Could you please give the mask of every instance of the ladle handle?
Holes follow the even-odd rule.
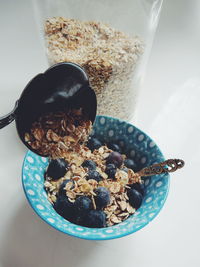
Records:
[[[138,172],[136,173],[140,176],[148,176],[155,175],[163,173],[168,173],[176,171],[178,169],[182,168],[185,164],[183,160],[179,159],[169,159],[165,161],[160,163],[154,164],[150,166],[144,168]]]
[[[0,117],[0,129],[6,126],[12,122],[15,118],[16,114],[16,110],[18,106],[18,101],[16,101],[14,109],[8,114],[2,117]]]

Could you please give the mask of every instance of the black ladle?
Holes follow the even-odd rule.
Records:
[[[84,113],[92,123],[95,121],[97,105],[96,95],[90,86],[87,74],[85,72],[79,65],[72,63],[64,62],[52,66],[43,73],[37,75],[30,81],[23,91],[20,97],[16,102],[14,109],[7,115],[0,118],[0,129],[4,127],[15,120],[17,131],[22,142],[31,150],[35,153],[41,155],[29,145],[25,142],[24,137],[25,133],[29,132],[32,124],[38,117],[47,112],[53,112],[60,111],[72,108],[82,108]]]

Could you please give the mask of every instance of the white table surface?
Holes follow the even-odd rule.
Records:
[[[182,158],[187,162],[185,168],[172,175],[169,195],[166,203],[160,214],[146,227],[134,234],[120,239],[100,242],[80,240],[63,234],[49,227],[39,218],[35,214],[28,204],[23,192],[21,181],[21,166],[26,149],[18,140],[14,123],[0,131],[0,267],[52,267],[57,266],[78,267],[100,267],[104,266],[127,267],[133,266],[140,267],[152,266],[157,267],[196,267],[200,265],[200,178],[198,173],[200,162],[200,145],[199,141],[200,123],[200,15],[200,0],[169,0],[164,3],[159,25],[148,66],[138,108],[138,126],[150,135],[160,147],[167,158],[173,157]],[[23,88],[34,75],[45,70],[47,66],[46,59],[39,42],[30,1],[10,1],[0,1],[0,113],[3,115],[10,111]]]

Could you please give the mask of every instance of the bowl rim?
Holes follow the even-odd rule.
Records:
[[[125,232],[118,234],[114,236],[110,236],[110,235],[102,237],[100,236],[84,236],[78,235],[78,230],[77,233],[72,233],[66,230],[66,231],[63,230],[58,227],[43,217],[33,204],[30,199],[31,199],[26,190],[23,177],[24,177],[25,168],[25,163],[27,159],[28,156],[33,154],[38,156],[42,158],[45,158],[40,156],[29,150],[28,150],[25,155],[23,160],[22,169],[22,184],[25,195],[28,201],[28,202],[37,215],[39,217],[50,226],[63,233],[78,238],[86,240],[94,240],[99,241],[115,239],[123,237],[129,235],[138,231],[145,227],[147,225],[159,214],[165,203],[169,193],[170,183],[170,176],[171,175],[167,174],[167,188],[164,196],[162,200],[162,203],[156,211],[155,211],[153,216],[147,221],[137,228],[133,229],[132,228],[128,230]],[[160,149],[151,137],[143,131],[141,130],[133,124],[131,123],[114,117],[101,115],[97,115],[96,118],[100,119],[101,118],[106,118],[110,120],[118,121],[120,123],[124,123],[128,125],[128,126],[132,126],[138,131],[142,134],[143,134],[152,141],[153,141],[158,151],[163,159],[164,160],[166,159]],[[87,227],[81,226],[80,227],[84,229],[91,229],[91,228]],[[96,229],[98,231],[100,229],[106,229],[104,228],[92,228],[92,229]],[[112,228],[113,228],[113,226],[106,227],[108,230]],[[70,222],[69,223],[78,227],[79,227],[79,225],[74,224]],[[58,214],[56,215],[62,218],[64,218]]]

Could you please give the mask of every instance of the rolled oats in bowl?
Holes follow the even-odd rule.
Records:
[[[50,65],[64,61],[76,63],[82,66],[88,74],[91,85],[97,96],[97,101],[98,105],[97,110],[98,114],[105,115],[116,116],[126,120],[130,119],[134,112],[137,94],[138,86],[134,81],[135,77],[135,70],[143,53],[143,43],[140,37],[136,36],[130,36],[122,32],[117,30],[110,26],[101,22],[91,21],[83,21],[61,17],[53,17],[46,20],[45,25],[45,36],[48,58]]]

